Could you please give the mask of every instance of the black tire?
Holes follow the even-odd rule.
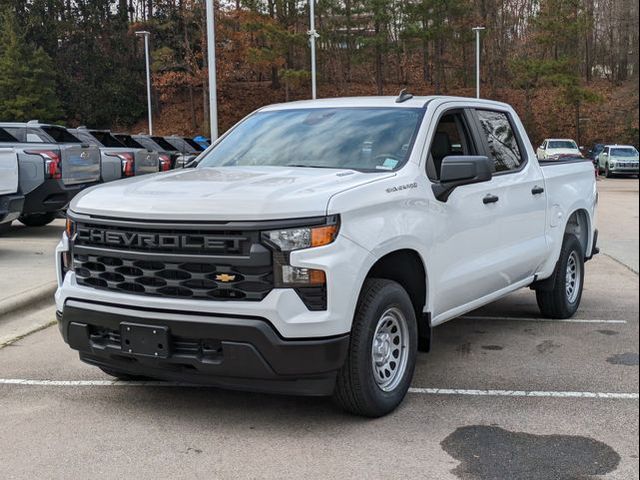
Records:
[[[50,212],[48,213],[41,213],[35,214],[23,215],[19,217],[19,221],[26,226],[33,227],[39,227],[44,226],[52,222],[56,217],[56,212]]]
[[[575,235],[571,234],[565,234],[560,256],[553,277],[553,287],[549,289],[540,289],[536,290],[536,297],[539,308],[543,316],[554,319],[564,319],[572,317],[576,312],[580,304],[584,282],[584,252],[581,243]],[[578,268],[575,277],[578,281],[576,294],[568,292],[566,277],[568,265],[572,257]]]
[[[98,367],[106,374],[116,378],[119,380],[128,381],[146,381],[150,380],[148,377],[133,375],[121,372],[104,367]]]
[[[403,400],[409,388],[412,379],[416,361],[418,337],[416,315],[410,298],[406,291],[396,282],[383,279],[367,279],[364,285],[358,303],[352,329],[348,357],[338,376],[334,396],[336,403],[348,412],[367,417],[380,417],[394,410]],[[405,319],[406,349],[408,353],[404,356],[404,348],[398,354],[404,358],[397,363],[404,365],[404,369],[398,369],[393,388],[385,391],[376,381],[373,364],[373,341],[376,330],[384,315],[389,311],[400,312]],[[398,350],[390,344],[394,358]]]
[[[605,177],[608,178],[612,178],[613,174],[610,171],[608,163],[605,166]]]
[[[8,223],[4,223],[0,224],[0,235],[1,235],[10,231],[12,223],[10,222],[6,222]]]

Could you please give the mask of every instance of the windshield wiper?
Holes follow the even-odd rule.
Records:
[[[340,167],[330,166],[314,165],[294,164],[287,164],[286,167],[303,168],[315,168],[336,169],[349,169],[351,168]]]

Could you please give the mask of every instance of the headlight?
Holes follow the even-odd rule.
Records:
[[[327,245],[333,242],[337,236],[339,228],[336,219],[334,222],[327,225],[312,227],[301,227],[286,229],[268,231],[263,233],[263,238],[269,243],[275,246],[282,252],[290,252],[296,250]]]
[[[616,166],[616,162],[614,161],[610,161],[609,163],[610,167],[614,167]]]
[[[262,241],[273,250],[274,276],[274,287],[279,288],[293,288],[300,297],[309,310],[325,310],[327,306],[326,274],[323,270],[292,266],[290,260],[290,253],[297,250],[328,245],[335,241],[339,230],[339,216],[327,217],[323,224],[315,226],[287,228],[267,231],[262,232]]]

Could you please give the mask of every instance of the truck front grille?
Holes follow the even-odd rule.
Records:
[[[173,224],[109,221],[104,224],[92,221],[77,221],[75,234],[70,243],[77,282],[82,286],[131,294],[175,298],[223,301],[228,300],[259,301],[265,298],[274,287],[272,251],[260,243],[260,232],[255,230],[235,230],[219,226],[192,224]]]
[[[178,263],[155,260],[137,260],[111,256],[74,254],[74,268],[78,284],[94,288],[118,291],[124,293],[167,297],[212,300],[246,300],[261,301],[273,288],[272,269],[270,265],[260,267],[223,265],[189,262]]]

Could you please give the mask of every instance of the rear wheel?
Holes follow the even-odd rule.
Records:
[[[413,305],[406,291],[397,282],[381,279],[370,279],[365,282],[355,315],[351,336],[348,358],[338,375],[334,398],[340,406],[351,413],[371,417],[380,417],[392,411],[402,402],[409,388],[415,366],[417,347],[417,324]]]
[[[56,217],[56,212],[50,212],[48,213],[41,213],[35,214],[23,215],[19,217],[19,221],[25,225],[31,227],[37,227],[44,226],[52,222]]]
[[[563,319],[572,317],[578,309],[581,299],[584,280],[584,255],[582,246],[575,235],[567,234],[564,238],[560,256],[554,274],[553,288],[536,290],[536,299],[541,312],[545,317]]]

